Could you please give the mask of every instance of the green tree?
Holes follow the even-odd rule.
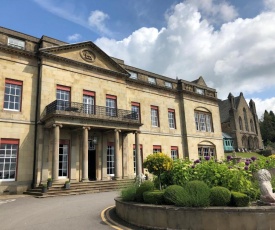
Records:
[[[155,154],[150,154],[145,160],[143,164],[143,167],[147,168],[149,172],[158,177],[159,183],[159,188],[161,191],[161,181],[160,177],[163,172],[168,171],[172,168],[173,161],[169,156],[163,153],[153,153]]]
[[[263,140],[265,145],[266,145],[271,142],[274,143],[275,143],[275,116],[273,112],[274,111],[267,112],[267,110],[265,110],[265,111],[260,122],[260,128]]]

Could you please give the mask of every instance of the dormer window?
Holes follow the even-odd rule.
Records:
[[[127,71],[130,73],[130,78],[133,79],[137,79],[137,73],[131,71]]]
[[[156,84],[156,79],[152,77],[148,77],[148,82],[151,84]]]
[[[199,88],[195,88],[195,92],[199,94],[204,95],[205,94],[203,89]]]
[[[8,40],[8,46],[10,46],[20,49],[25,49],[25,42],[21,40],[14,38],[9,37]]]
[[[172,83],[170,82],[165,82],[165,87],[170,88],[172,88]]]

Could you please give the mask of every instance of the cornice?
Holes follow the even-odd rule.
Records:
[[[1,44],[0,45],[0,50],[3,50],[9,53],[13,53],[25,56],[31,57],[35,57],[37,56],[35,52],[32,52],[24,50],[9,46]]]
[[[70,59],[55,55],[50,53],[44,52],[40,52],[40,57],[43,58],[45,57],[52,60],[57,60],[66,63],[76,66],[81,67],[83,67],[87,69],[95,71],[106,74],[110,74],[116,76],[122,76],[126,78],[128,77],[128,75],[123,73],[117,72],[110,70],[105,69],[100,67],[94,66],[93,65],[80,62]]]
[[[166,91],[173,93],[177,93],[179,91],[176,89],[172,89],[164,86],[160,86],[155,84],[151,84],[145,81],[139,80],[128,78],[126,80],[127,84],[128,82],[131,83],[139,85],[142,85],[150,88],[163,90]]]
[[[194,96],[198,98],[204,98],[210,100],[211,100],[218,103],[219,99],[215,97],[213,97],[206,95],[202,95],[191,91],[185,90],[181,90],[181,92],[184,96],[184,94],[188,94]]]

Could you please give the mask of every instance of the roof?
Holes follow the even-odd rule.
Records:
[[[229,122],[230,118],[229,112],[231,108],[231,104],[229,100],[230,99],[225,99],[227,100],[220,100],[219,103],[219,107],[221,123]],[[240,100],[240,96],[236,96],[238,97],[234,97],[235,103],[235,108],[237,108]]]
[[[229,134],[222,132],[223,139],[224,138],[229,139],[233,139]]]

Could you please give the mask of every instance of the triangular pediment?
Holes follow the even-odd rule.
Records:
[[[129,73],[116,62],[109,56],[91,41],[79,43],[64,45],[40,49],[40,52],[45,53],[51,54],[51,55],[83,64],[88,65],[102,69],[111,71],[123,74],[124,75],[128,75],[129,77]]]
[[[202,76],[201,76],[196,80],[192,82],[195,83],[199,85],[207,87],[207,86]]]

